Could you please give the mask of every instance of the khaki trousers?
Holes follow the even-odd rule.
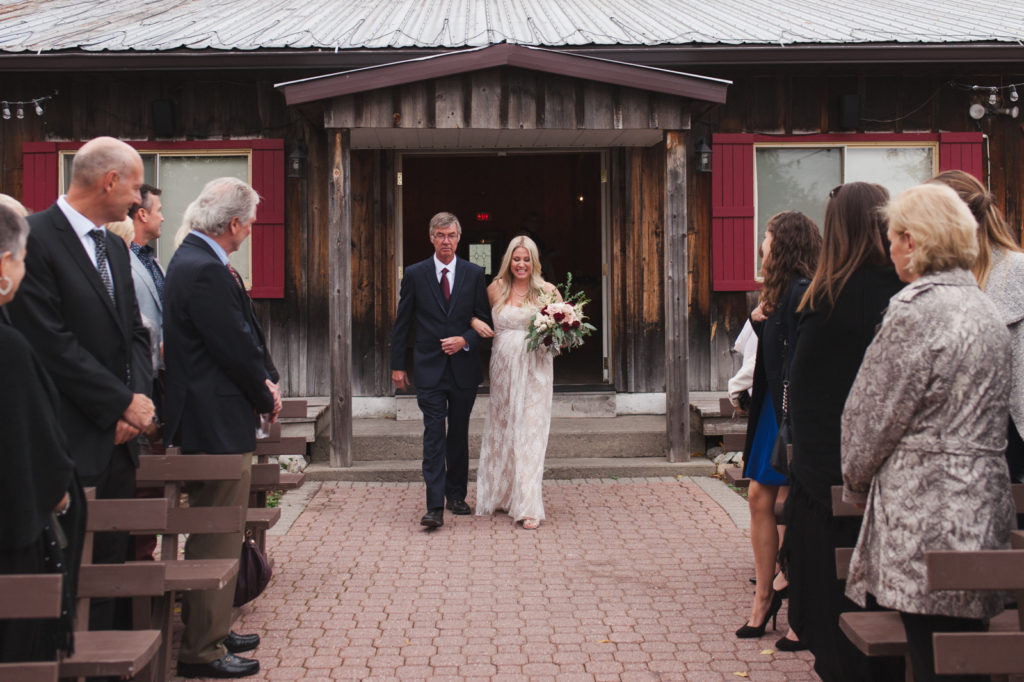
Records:
[[[208,663],[223,657],[228,653],[222,642],[230,632],[234,596],[237,578],[233,577],[221,590],[186,591],[182,603],[182,619],[185,626],[178,658],[179,662],[192,663]],[[189,507],[248,506],[252,458],[253,452],[242,453],[244,465],[240,480],[199,482],[188,485]],[[240,556],[243,537],[243,532],[214,534],[190,534],[185,546],[185,559],[236,559]]]

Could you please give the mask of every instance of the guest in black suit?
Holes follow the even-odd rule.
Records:
[[[491,318],[483,268],[455,255],[462,228],[455,215],[443,211],[431,218],[429,232],[435,252],[432,257],[406,268],[403,276],[391,350],[392,380],[399,390],[411,386],[406,370],[405,351],[413,320],[417,328],[413,350],[417,400],[424,417],[423,474],[426,485],[427,512],[420,523],[430,529],[442,526],[445,503],[454,514],[467,515],[472,511],[465,501],[468,477],[468,431],[470,415],[482,377],[479,349],[481,339],[470,323],[473,316],[491,325]]]
[[[27,244],[26,274],[18,297],[8,305],[11,319],[33,347],[55,383],[60,396],[60,418],[75,466],[83,486],[95,486],[98,499],[135,497],[135,469],[138,465],[136,437],[152,423],[155,411],[149,396],[152,378],[148,333],[140,319],[125,242],[103,229],[105,223],[124,220],[131,205],[139,201],[143,175],[142,159],[132,147],[112,137],[99,137],[85,144],[74,156],[69,189],[53,206],[28,218],[31,229]],[[128,533],[103,533],[95,538],[93,561],[99,563],[121,563],[132,556]],[[130,627],[130,606],[123,599],[117,608],[111,600],[93,600],[90,621],[93,628]]]
[[[238,250],[251,233],[260,196],[247,184],[234,178],[219,178],[208,183],[186,211],[184,223],[190,230],[168,265],[164,294],[164,343],[166,371],[165,440],[182,448],[183,453],[242,454],[246,465],[240,481],[211,481],[189,487],[189,506],[246,506],[249,493],[250,470],[260,412],[276,417],[281,407],[279,387],[271,379],[261,332],[240,279],[229,263],[228,255]],[[259,661],[233,655],[259,646],[259,636],[230,633],[232,603],[236,582],[234,578],[223,589],[187,592],[181,610],[185,626],[176,671],[183,677],[242,677],[259,672]],[[238,558],[243,538],[240,532],[227,534],[191,534],[184,552],[187,559]]]

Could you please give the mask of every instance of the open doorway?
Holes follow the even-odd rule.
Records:
[[[550,153],[507,153],[482,155],[405,155],[402,164],[402,266],[407,266],[429,257],[433,251],[428,238],[429,219],[438,211],[452,211],[461,221],[463,232],[457,255],[484,264],[490,262],[488,283],[497,270],[509,241],[518,234],[528,234],[539,246],[544,279],[561,285],[572,272],[574,290],[584,290],[591,300],[585,311],[598,330],[584,346],[554,360],[555,387],[595,387],[604,383],[603,317],[601,156],[599,152]],[[483,353],[485,364],[489,358],[489,348]]]

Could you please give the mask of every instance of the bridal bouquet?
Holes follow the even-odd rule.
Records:
[[[587,321],[587,316],[583,313],[584,306],[590,301],[581,290],[571,294],[572,275],[570,273],[565,284],[558,287],[562,290],[563,301],[559,302],[553,293],[541,301],[541,307],[531,321],[527,335],[527,349],[532,352],[542,347],[553,355],[558,355],[563,349],[567,350],[583,345],[585,337],[597,329]]]

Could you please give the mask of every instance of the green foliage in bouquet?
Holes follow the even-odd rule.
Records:
[[[572,274],[568,273],[566,282],[558,287],[561,291],[563,300],[559,302],[553,293],[547,296],[541,302],[541,307],[531,321],[526,340],[528,351],[543,349],[554,355],[583,345],[585,337],[596,331],[596,327],[589,323],[584,312],[584,306],[591,301],[582,290],[572,293]]]

